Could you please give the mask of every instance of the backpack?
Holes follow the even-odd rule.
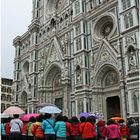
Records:
[[[31,131],[33,123],[31,122],[28,123],[27,132],[28,136],[33,136],[32,132]]]

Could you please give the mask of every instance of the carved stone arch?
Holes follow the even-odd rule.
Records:
[[[24,62],[23,65],[23,72],[26,74],[30,73],[29,72],[29,61],[28,60]]]
[[[27,105],[28,99],[27,101],[27,96],[28,96],[26,91],[24,90],[21,94],[21,98],[20,96],[21,100],[21,105],[23,106]]]
[[[56,62],[54,62],[54,63],[50,65],[50,66],[45,69],[44,80],[44,86],[49,87],[53,87],[53,82],[55,78],[55,77],[57,74],[61,74],[61,64]]]
[[[114,66],[109,64],[106,64],[102,66],[98,69],[96,74],[95,75],[95,85],[106,87],[107,86],[114,85],[118,85],[119,83],[119,78],[120,80],[119,76],[119,72],[118,69]]]

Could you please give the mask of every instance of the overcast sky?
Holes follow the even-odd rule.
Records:
[[[1,77],[6,78],[13,78],[14,65],[15,49],[13,46],[13,40],[16,36],[21,35],[27,31],[28,29],[29,24],[31,23],[32,13],[32,0],[1,0]]]

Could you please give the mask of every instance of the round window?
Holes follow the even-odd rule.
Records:
[[[105,37],[109,35],[113,28],[113,23],[109,21],[105,23],[104,24],[101,28],[100,30],[103,37],[104,36]]]
[[[101,17],[94,23],[93,28],[92,37],[93,35],[94,40],[99,41],[100,41],[104,38],[110,38],[113,34],[115,32],[116,26],[116,19],[114,15],[110,13],[105,13],[107,14],[102,15],[102,17]]]

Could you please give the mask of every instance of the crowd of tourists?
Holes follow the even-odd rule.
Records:
[[[126,122],[122,119],[120,119],[119,122],[115,122],[115,121],[110,119],[106,122],[103,120],[98,120],[98,123],[94,116],[85,117],[83,116],[79,119],[75,116],[69,119],[67,116],[58,115],[54,118],[51,114],[47,114],[37,116],[36,118],[31,116],[28,122],[24,122],[19,119],[19,115],[14,115],[13,114],[14,118],[10,118],[4,119],[1,120],[1,136],[2,140],[138,140],[139,138],[139,125],[134,120],[130,120],[126,125]]]

